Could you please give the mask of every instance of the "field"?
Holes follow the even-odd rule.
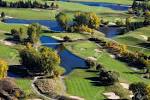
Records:
[[[142,52],[147,55],[150,55],[150,50],[147,39],[150,35],[150,26],[140,28],[130,32],[110,38],[105,37],[104,34],[99,31],[94,31],[94,35],[91,35],[92,33],[77,32],[73,33],[69,32],[52,32],[46,28],[42,28],[40,35],[40,37],[44,36],[48,36],[54,38],[58,40],[62,40],[66,36],[73,40],[77,41],[64,43],[65,48],[74,54],[84,59],[91,57],[95,58],[97,62],[103,65],[107,70],[112,71],[119,73],[119,80],[118,84],[122,82],[128,84],[136,82],[143,82],[149,85],[150,80],[143,78],[141,74],[142,70],[135,69],[135,66],[130,66],[126,63],[115,59],[113,55],[107,52],[106,49],[103,49],[98,45],[94,42],[89,41],[88,38],[94,37],[105,40],[113,40],[119,43],[127,45],[128,49],[134,52],[139,51],[137,52]],[[130,5],[132,4],[133,0],[71,0],[69,2],[59,1],[55,1],[59,5],[59,9],[56,10],[31,8],[0,8],[0,12],[5,12],[6,17],[10,17],[18,19],[39,20],[51,20],[56,21],[55,17],[59,12],[63,12],[67,14],[70,21],[72,21],[73,16],[77,11],[86,12],[95,12],[99,18],[107,20],[113,24],[119,19],[124,19],[128,17],[133,15],[128,14],[127,11],[112,10],[112,9],[104,7],[89,6],[77,3],[73,3],[72,1],[95,2],[103,2]],[[106,86],[102,86],[95,84],[95,80],[98,78],[99,72],[94,69],[90,68],[88,69],[75,69],[70,73],[64,76],[64,82],[66,86],[66,94],[72,96],[77,96],[83,98],[86,100],[102,100],[107,98],[102,94],[112,89]],[[0,21],[0,59],[6,60],[10,66],[15,65],[20,65],[20,59],[19,54],[17,50],[25,46],[22,44],[8,45],[3,42],[12,42],[7,39],[13,36],[10,33],[11,29],[19,29],[20,27],[27,30],[27,26],[23,24],[7,24]],[[35,92],[32,88],[33,77],[29,77],[19,78],[14,77],[16,81],[18,87],[20,87],[25,93],[27,98],[41,98]],[[36,0],[42,3],[46,2],[49,4],[54,1],[49,0]],[[143,21],[143,17],[139,17],[134,19],[134,21]],[[19,0],[6,0],[4,1],[12,2],[21,1]],[[79,42],[78,39],[82,39]],[[122,86],[121,89],[125,89]],[[99,50],[99,52],[96,51]],[[28,0],[23,0],[26,1]]]
[[[150,55],[150,51],[148,46],[146,45],[148,44],[146,38],[150,36],[150,26],[146,26],[148,27],[144,27],[136,30],[132,32],[133,31],[123,34],[125,35],[114,37],[114,41],[115,40],[119,42],[127,45],[128,47],[129,45],[129,49],[133,51],[136,51],[137,50],[146,54]]]
[[[98,73],[90,71],[89,69],[89,71],[87,70],[77,69],[75,70],[67,76],[65,78],[65,82],[67,86],[67,92],[72,95],[77,96],[79,96],[85,98],[87,100],[100,100],[104,99],[104,96],[103,95],[99,95],[103,93],[105,89],[104,88],[104,87],[100,86],[96,86],[92,85],[94,84],[92,80],[92,78],[98,77],[97,76]]]
[[[139,74],[136,74],[136,72],[132,70],[132,67],[134,66],[128,66],[128,65],[113,58],[111,58],[110,54],[104,51],[101,53],[97,53],[93,50],[100,48],[98,47],[92,43],[90,42],[83,42],[77,43],[79,42],[75,42],[72,44],[67,44],[67,46],[66,47],[71,51],[79,56],[86,58],[89,57],[96,57],[98,61],[98,62],[102,63],[105,67],[106,69],[115,71],[119,73],[120,75],[120,81],[124,82],[128,82],[129,83],[142,81],[148,83],[146,82],[150,82],[149,80],[144,80],[146,79],[141,78]],[[87,49],[83,52],[81,48],[85,48]]]

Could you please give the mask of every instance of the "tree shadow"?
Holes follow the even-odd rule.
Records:
[[[142,72],[124,72],[122,73],[132,74],[136,74],[140,75],[141,74],[145,74]]]
[[[29,75],[27,70],[24,66],[20,65],[11,65],[9,66],[8,75],[10,77],[17,77],[21,78],[30,77],[30,75]]]
[[[146,42],[148,43],[144,42],[146,43],[141,43],[137,44],[140,45],[140,46],[145,48],[150,49],[150,43]]]
[[[90,80],[90,83],[94,86],[102,86],[99,81],[98,77],[89,77],[84,79]]]
[[[100,72],[96,70],[92,70],[88,69],[88,70],[85,71],[88,72],[93,72],[91,73]]]

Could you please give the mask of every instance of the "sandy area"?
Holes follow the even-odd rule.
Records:
[[[14,46],[16,44],[9,41],[4,40],[0,40],[0,43],[5,44],[3,45]]]
[[[64,40],[62,38],[55,36],[51,36],[51,37],[56,39],[59,40]]]
[[[86,99],[76,96],[68,96],[74,100],[84,100]]]
[[[87,57],[87,59],[95,61],[96,61],[98,60],[94,57]]]
[[[119,99],[121,98],[114,93],[115,92],[108,92],[106,93],[102,93],[109,99]]]
[[[39,9],[31,9],[34,11],[42,11]]]
[[[103,52],[102,51],[98,49],[94,49],[95,52],[99,53]]]
[[[121,86],[126,89],[129,89],[129,84],[125,83],[120,83]]]
[[[109,56],[114,59],[115,57],[115,55],[110,54]]]
[[[147,41],[148,39],[148,37],[144,35],[140,35],[143,39]]]

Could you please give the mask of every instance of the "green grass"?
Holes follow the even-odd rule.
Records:
[[[73,1],[83,1],[87,2],[85,1],[96,2],[100,2],[113,3],[120,4],[131,5],[133,2],[133,0],[72,0]],[[71,1],[71,0],[70,0],[70,1]]]
[[[8,32],[12,31],[10,30],[14,28],[17,29],[18,29],[22,27],[22,28],[26,28],[26,26],[22,24],[9,24],[0,22],[0,30]]]
[[[105,88],[100,86],[95,86],[93,85],[91,80],[89,79],[85,79],[88,78],[97,77],[97,73],[93,72],[87,72],[87,70],[79,69],[77,69],[73,71],[68,75],[66,76],[65,80],[67,88],[67,93],[68,93],[75,96],[79,96],[85,98],[85,100],[103,100],[104,98],[105,97],[101,94],[104,92]]]
[[[24,8],[26,9],[20,8],[1,8],[0,11],[1,13],[2,11],[6,13],[6,15],[16,18],[25,19],[40,19],[45,20],[43,19],[48,20],[55,20],[55,18],[56,14],[60,12],[61,11],[66,12],[70,19],[71,19],[76,11],[90,12],[94,12],[98,14],[101,17],[103,17],[111,21],[114,21],[114,19],[119,18],[125,18],[129,15],[121,11],[117,11],[109,9],[110,8],[100,7],[89,7],[89,6],[76,3],[66,2],[59,1],[57,2],[60,8],[59,10],[51,10],[37,9],[41,11],[39,11],[31,9]]]
[[[19,88],[20,88],[25,92],[26,98],[30,98],[35,96],[34,90],[33,92],[31,85],[32,84],[32,80],[31,79],[17,78],[16,79],[17,86],[19,86]]]
[[[18,53],[16,49],[6,46],[2,44],[0,44],[0,58],[5,60],[10,64],[12,65],[20,63],[19,62]]]
[[[144,49],[143,48],[144,44],[142,45],[139,44],[146,43],[147,43],[146,40],[140,35],[143,35],[147,37],[150,37],[150,26],[148,26],[146,27],[140,28],[134,31],[133,31],[126,33],[123,35],[115,37],[113,39],[123,44],[129,45],[129,49],[132,51],[140,51],[148,55],[150,55],[150,49],[147,48],[149,47],[144,47],[148,49]],[[136,47],[131,47],[133,46],[138,46]],[[143,52],[142,50],[143,49]]]
[[[120,81],[127,82],[129,83],[142,81],[146,83],[150,82],[150,80],[148,80],[141,78],[141,75],[139,74],[134,73],[134,71],[130,69],[132,68],[125,63],[119,61],[110,57],[110,56],[107,52],[103,51],[102,53],[97,53],[93,50],[99,47],[97,47],[97,46],[92,43],[87,41],[88,42],[75,42],[72,44],[68,44],[66,45],[67,49],[71,50],[70,51],[83,58],[89,57],[93,56],[91,57],[96,57],[98,62],[104,65],[106,69],[111,70],[113,70],[119,73],[120,75]],[[80,51],[83,50],[80,48],[85,48],[85,50],[84,51]]]

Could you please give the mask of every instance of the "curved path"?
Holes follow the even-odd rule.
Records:
[[[35,81],[40,77],[38,76],[34,77],[34,78],[31,85],[32,87],[35,92],[36,94],[37,92],[37,96],[38,94],[41,98],[42,97],[47,100],[56,100],[54,99],[53,99],[45,95],[40,93],[36,87],[34,83],[35,83]]]

